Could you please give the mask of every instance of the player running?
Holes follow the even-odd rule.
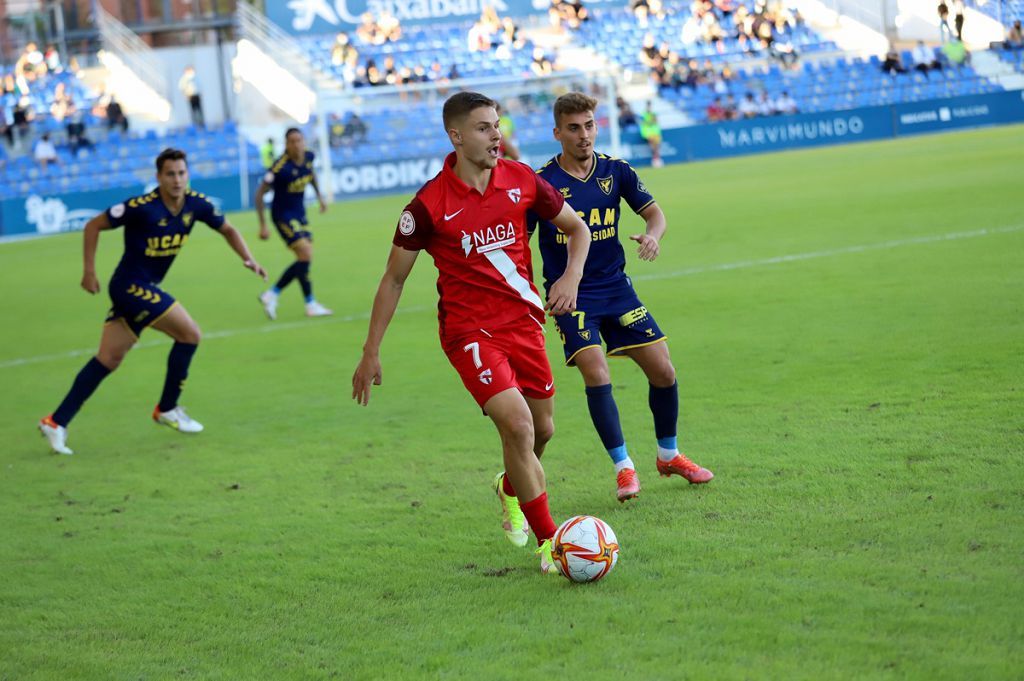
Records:
[[[285,152],[269,169],[255,195],[255,203],[259,226],[259,236],[261,240],[269,239],[264,213],[264,195],[272,189],[271,219],[285,244],[294,251],[296,259],[284,272],[272,288],[260,294],[259,299],[267,316],[272,320],[276,319],[279,295],[294,279],[298,279],[305,299],[305,314],[310,317],[329,316],[333,311],[318,303],[313,294],[310,272],[313,251],[312,234],[309,230],[304,200],[306,185],[312,185],[317,196],[321,213],[326,212],[327,206],[321,194],[313,167],[315,154],[306,149],[303,133],[298,128],[289,128],[285,136]]]
[[[711,472],[693,463],[677,449],[678,394],[675,370],[669,356],[666,337],[640,300],[624,271],[625,257],[618,230],[621,199],[646,222],[646,233],[629,237],[637,242],[640,259],[653,262],[659,252],[659,243],[667,228],[664,214],[628,162],[596,153],[593,147],[598,131],[593,115],[598,101],[579,92],[559,96],[554,105],[554,136],[563,149],[537,172],[560,191],[590,227],[592,244],[579,287],[577,309],[571,314],[556,318],[567,364],[577,366],[583,378],[591,419],[615,467],[619,502],[638,496],[640,485],[624,440],[605,355],[601,351],[603,338],[609,356],[627,356],[637,363],[649,379],[649,405],[653,414],[657,447],[657,471],[663,476],[680,475],[692,483],[706,483],[714,477]],[[530,215],[530,234],[538,228],[545,286],[549,288],[566,270],[565,234],[550,221]]]
[[[219,232],[243,261],[245,267],[266,279],[266,272],[252,257],[243,238],[205,196],[189,189],[189,174],[185,152],[166,148],[156,159],[158,189],[115,205],[90,220],[84,228],[84,272],[80,286],[94,295],[101,289],[95,270],[95,255],[101,231],[124,226],[124,253],[109,283],[108,290],[112,303],[103,331],[98,352],[79,372],[69,392],[55,412],[40,421],[39,427],[54,452],[71,455],[73,451],[67,446],[67,426],[106,376],[117,369],[144,329],[151,326],[174,339],[168,359],[167,372],[162,394],[152,416],[155,421],[185,433],[198,433],[204,427],[188,415],[178,402],[194,354],[200,340],[200,329],[182,305],[159,286],[177,255],[188,240],[195,222],[202,222]]]
[[[545,351],[543,327],[545,310],[556,316],[574,311],[577,287],[589,247],[586,226],[558,193],[525,164],[499,159],[501,136],[494,101],[478,93],[462,92],[449,97],[443,108],[444,126],[455,151],[446,158],[442,171],[419,190],[400,216],[386,269],[375,296],[363,355],[353,375],[353,399],[366,406],[373,385],[381,385],[380,345],[419,252],[426,249],[438,269],[439,327],[442,348],[473,398],[493,421],[501,438],[506,472],[495,479],[495,488],[503,507],[503,524],[508,540],[521,547],[527,543],[530,527],[536,535],[543,573],[558,573],[551,555],[551,538],[557,529],[549,512],[544,471],[538,460],[552,435],[554,382]],[[564,275],[551,283],[546,309],[532,281],[526,225],[527,209],[558,226],[566,236]]]

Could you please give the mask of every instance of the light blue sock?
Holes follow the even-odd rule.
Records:
[[[623,445],[613,448],[607,450],[610,457],[614,465],[616,473],[626,468],[636,469],[628,453],[627,447],[624,443]]]
[[[657,438],[658,446],[658,458],[664,461],[671,461],[678,453],[677,440],[676,436]]]
[[[281,290],[277,285],[273,285],[275,286],[272,286],[271,291],[274,295],[280,295],[281,291]]]

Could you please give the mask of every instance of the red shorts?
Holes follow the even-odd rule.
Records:
[[[547,399],[554,395],[554,381],[545,346],[543,327],[530,316],[496,329],[482,329],[451,339],[443,340],[443,348],[449,360],[459,374],[465,386],[481,407],[493,396],[510,388],[516,388],[526,397],[533,399]]]

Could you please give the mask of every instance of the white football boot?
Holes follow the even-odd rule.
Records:
[[[268,290],[259,295],[259,299],[267,316],[271,320],[276,320],[276,313],[278,301],[278,295],[271,290]]]
[[[307,317],[316,317],[329,316],[333,314],[333,311],[325,307],[316,301],[306,303],[305,312]]]
[[[40,432],[47,440],[52,450],[56,453],[66,455],[72,455],[74,451],[67,447],[67,433],[66,428],[57,424],[53,420],[52,415],[41,419],[38,425]]]
[[[183,433],[198,433],[204,430],[203,425],[189,416],[185,411],[183,407],[178,406],[173,409],[166,412],[159,411],[159,405],[154,409],[153,416],[153,420],[159,424],[163,424],[173,428]]]

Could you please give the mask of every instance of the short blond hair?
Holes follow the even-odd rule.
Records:
[[[581,92],[571,92],[566,94],[559,96],[555,102],[553,109],[555,126],[559,128],[561,116],[566,115],[589,112],[594,112],[598,104],[597,100]]]

